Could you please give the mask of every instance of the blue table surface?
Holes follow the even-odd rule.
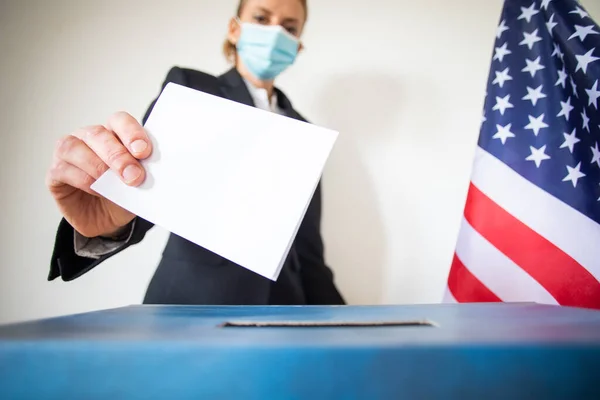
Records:
[[[444,305],[305,307],[165,306],[135,306],[0,326],[0,399],[46,398],[127,399],[171,398],[176,399],[218,398],[223,399],[396,399],[400,398],[447,399],[600,399],[600,311],[531,304],[450,304]],[[256,323],[265,321],[311,323],[371,323],[413,321],[429,321],[431,326],[325,327],[225,327],[228,322]]]
[[[159,341],[169,343],[186,342],[186,345],[211,346],[334,346],[419,346],[453,344],[553,343],[574,344],[583,343],[600,345],[600,311],[575,308],[568,308],[530,303],[510,304],[454,304],[391,306],[348,306],[334,307],[322,306],[282,307],[194,306],[132,306],[0,326],[0,341],[46,341],[67,340],[71,343],[79,341],[119,341],[132,342]],[[360,323],[381,322],[428,321],[432,326],[330,327],[223,327],[224,322],[237,322],[288,321],[316,323],[356,322]]]

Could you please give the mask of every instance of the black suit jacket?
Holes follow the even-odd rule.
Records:
[[[147,290],[143,303],[162,304],[219,304],[223,305],[326,304],[344,304],[344,300],[336,288],[332,272],[324,262],[323,247],[320,231],[321,209],[321,186],[319,183],[279,277],[275,283],[223,258],[174,234],[170,235],[161,260]],[[139,243],[153,224],[137,216],[132,236],[126,246],[98,259],[80,257],[74,252],[73,228],[62,218],[57,231],[48,280],[53,280],[60,277],[66,282],[75,279],[129,246]],[[254,107],[251,96],[242,78],[235,68],[218,77],[193,70],[173,67],[169,72],[163,84],[163,90],[167,83],[172,82]],[[276,89],[279,106],[288,117],[304,121],[303,117],[294,110],[290,102],[282,92]],[[143,119],[145,123],[157,99],[151,104]]]

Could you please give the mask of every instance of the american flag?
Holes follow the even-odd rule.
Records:
[[[487,87],[483,118],[467,198],[445,296],[445,302],[532,302],[594,308],[600,307],[600,29],[583,7],[575,0],[506,0],[498,27]]]

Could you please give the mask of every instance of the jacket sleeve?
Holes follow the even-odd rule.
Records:
[[[320,231],[321,217],[321,185],[320,182],[316,189],[303,221],[298,231],[295,243],[301,267],[301,278],[308,305],[344,305],[345,301],[335,285],[333,272],[326,264],[324,258],[324,247]]]
[[[71,281],[83,275],[107,259],[117,254],[130,246],[141,242],[147,232],[152,228],[153,224],[137,216],[135,221],[132,225],[133,229],[128,239],[123,244],[112,251],[99,257],[89,257],[78,255],[75,250],[75,233],[74,228],[63,218],[60,222],[55,237],[55,241],[53,251],[51,258],[48,280],[53,280],[59,277],[64,281]],[[184,70],[178,67],[173,67],[168,73],[162,85],[161,92],[169,82],[175,83],[186,86],[188,85],[187,75]],[[142,120],[142,124],[145,124],[153,108],[156,103],[157,97],[152,102],[148,108]]]

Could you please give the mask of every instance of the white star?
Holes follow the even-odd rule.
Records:
[[[571,104],[571,99],[572,98],[568,97],[566,102],[564,102],[560,101],[561,106],[561,110],[557,116],[557,117],[564,116],[568,122],[569,118],[570,111],[571,112],[574,108]]]
[[[521,7],[522,14],[517,18],[520,19],[526,19],[528,23],[531,22],[531,18],[535,15],[539,13],[539,12],[540,11],[535,9],[535,3],[534,3],[528,8]]]
[[[521,72],[529,72],[533,78],[536,75],[537,71],[541,70],[545,68],[544,66],[540,64],[541,57],[539,55],[537,59],[532,61],[533,60],[526,59],[527,66],[521,70],[523,71]]]
[[[563,65],[563,69],[558,71],[559,76],[557,81],[554,86],[558,86],[559,84],[564,88],[566,88],[566,84],[567,74],[564,66]]]
[[[492,83],[495,84],[497,83],[502,88],[504,84],[507,80],[512,80],[513,78],[508,74],[509,70],[508,66],[506,69],[505,69],[501,72],[495,72],[496,76],[496,77]]]
[[[592,54],[595,50],[595,48],[592,48],[589,52],[584,55],[577,55],[575,56],[578,62],[575,73],[576,72],[582,69],[584,73],[587,73],[587,68],[589,64],[598,60],[600,60],[600,58],[592,56]]]
[[[525,129],[529,129],[533,130],[535,136],[538,136],[540,130],[544,128],[548,128],[549,126],[543,121],[545,114],[541,114],[539,117],[535,118],[533,116],[529,115],[528,117],[530,122],[529,124],[525,126]]]
[[[529,100],[531,101],[533,106],[535,106],[536,105],[538,100],[542,98],[547,98],[546,94],[542,93],[543,85],[540,85],[539,87],[535,89],[528,87],[527,88],[528,94],[521,99],[525,100]]]
[[[575,147],[573,146],[581,140],[576,137],[576,130],[575,128],[571,134],[563,133],[565,140],[561,146],[559,148],[563,148],[567,147],[572,154]]]
[[[595,25],[583,26],[575,25],[576,32],[572,34],[569,38],[569,40],[575,38],[575,37],[579,37],[581,42],[583,42],[588,35],[599,34],[599,33],[593,30],[594,26]]]
[[[581,161],[575,168],[569,167],[571,166],[566,166],[566,167],[568,171],[568,175],[564,178],[563,177],[563,182],[567,181],[571,181],[573,185],[573,187],[576,187],[578,179],[579,179],[586,176],[585,174],[580,171],[581,165]]]
[[[537,35],[538,31],[538,28],[531,33],[524,32],[523,35],[524,35],[524,39],[518,44],[523,45],[527,45],[530,51],[532,49],[535,44],[536,43],[542,40],[542,38]]]
[[[542,0],[541,4],[541,8],[542,6],[546,11],[548,8],[549,3],[553,0]]]
[[[510,29],[505,25],[505,20],[502,20],[500,24],[497,28],[497,32],[496,35],[499,40],[505,30],[506,31]]]
[[[575,11],[571,11],[570,14],[579,14],[581,18],[584,18],[589,17],[589,14],[579,7],[578,8],[577,6]]]
[[[507,49],[507,47],[508,43],[506,41],[502,47],[496,47],[495,50],[495,54],[493,58],[495,61],[496,59],[503,63],[503,57],[507,55],[512,53],[511,51]]]
[[[513,138],[516,136],[510,131],[512,124],[507,124],[509,125],[503,126],[496,124],[497,131],[493,136],[494,139],[500,139],[503,145],[505,144],[507,139],[509,138]]]
[[[494,107],[493,106],[493,110],[499,110],[501,114],[502,115],[503,115],[507,108],[511,108],[515,107],[509,102],[510,98],[510,95],[506,95],[504,98],[496,97],[496,103]]]
[[[554,50],[552,54],[552,56],[556,56],[560,59],[563,60],[564,56],[564,54],[561,50],[558,44],[556,42],[554,45]]]
[[[546,24],[547,29],[550,34],[552,34],[553,29],[558,25],[558,23],[554,21],[554,18],[555,14],[553,13],[550,18]]]
[[[577,87],[574,80],[573,79],[572,75],[570,78],[570,82],[572,86],[572,89],[574,97],[578,98]]]
[[[538,169],[543,161],[551,158],[549,155],[545,154],[546,144],[539,149],[537,149],[530,145],[531,155],[526,158],[527,161],[534,161]]]
[[[597,100],[600,96],[600,91],[597,90],[598,83],[598,79],[594,84],[591,89],[585,89],[586,93],[587,93],[589,100],[588,106],[593,104],[595,109],[599,108],[597,106]]]
[[[487,121],[487,119],[485,115],[485,110],[484,113],[483,113],[481,122],[482,124]]]
[[[595,143],[595,147],[590,147],[592,151],[592,159],[591,164],[592,164],[596,163],[600,168],[600,150],[598,147],[598,143]]]
[[[586,109],[584,108],[582,113],[581,113],[583,121],[583,124],[582,129],[587,130],[589,134],[590,132],[589,124],[590,120],[586,113]]]

